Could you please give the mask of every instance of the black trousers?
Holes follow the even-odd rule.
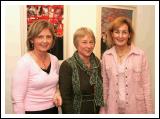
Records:
[[[35,111],[25,111],[25,114],[58,114],[58,108],[57,107],[53,107],[45,110]]]

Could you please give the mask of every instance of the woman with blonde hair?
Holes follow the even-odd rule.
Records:
[[[104,99],[105,105],[102,109],[101,107],[101,113],[116,114],[138,114],[153,113],[152,107],[151,90],[150,77],[150,73],[147,59],[145,53],[140,49],[136,47],[133,44],[134,31],[131,24],[130,20],[124,17],[117,17],[111,24],[110,28],[109,28],[107,36],[110,42],[111,49],[107,50],[103,55],[102,60],[102,70]]]

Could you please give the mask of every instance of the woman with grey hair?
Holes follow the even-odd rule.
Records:
[[[63,100],[62,109],[62,113],[67,114],[95,114],[99,113],[99,109],[103,104],[102,80],[101,73],[101,67],[99,59],[94,55],[93,50],[95,46],[95,37],[91,29],[85,27],[81,27],[74,33],[74,37],[73,40],[75,48],[77,49],[74,53],[72,57],[66,60],[61,64],[59,74],[59,82],[61,95]]]

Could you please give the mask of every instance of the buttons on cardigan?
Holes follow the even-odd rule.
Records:
[[[118,94],[118,91],[116,91],[116,94]]]
[[[128,87],[127,83],[126,86],[127,87]]]

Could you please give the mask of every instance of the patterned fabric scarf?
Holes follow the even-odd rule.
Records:
[[[70,65],[72,68],[72,82],[74,93],[74,101],[73,103],[74,113],[80,113],[81,103],[82,99],[82,95],[80,89],[80,83],[79,76],[80,78],[78,71],[78,67],[79,67],[84,71],[90,76],[90,84],[95,86],[94,89],[94,100],[96,105],[98,106],[102,106],[104,105],[103,98],[103,93],[102,82],[101,78],[98,74],[100,67],[100,63],[97,57],[92,53],[90,58],[91,68],[92,69],[89,69],[85,66],[83,62],[80,58],[77,52],[78,51],[76,51],[71,58],[70,57],[67,61]]]

